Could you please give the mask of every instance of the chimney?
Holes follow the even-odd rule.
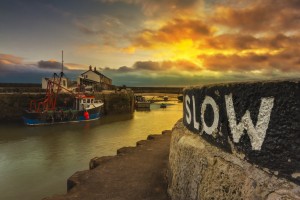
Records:
[[[92,66],[90,64],[89,69],[90,70],[92,70]]]
[[[94,67],[94,71],[96,71],[96,67]]]

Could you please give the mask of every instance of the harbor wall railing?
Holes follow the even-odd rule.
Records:
[[[173,200],[198,199],[300,199],[300,99],[299,80],[243,83],[235,83],[186,88],[183,93],[184,97],[183,106],[183,119],[173,127],[169,160],[169,187],[168,191]]]

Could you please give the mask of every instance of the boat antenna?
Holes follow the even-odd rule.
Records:
[[[62,52],[62,66],[61,66],[62,68],[61,71],[63,75],[63,67],[64,69],[63,64],[64,63],[63,56],[63,49]]]

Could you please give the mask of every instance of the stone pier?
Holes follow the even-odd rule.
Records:
[[[109,156],[92,159],[89,164],[90,170],[77,172],[70,177],[67,181],[67,187],[68,193],[64,195],[56,195],[52,197],[46,198],[43,200],[61,200],[65,199],[74,200],[87,200],[89,199],[102,200],[168,200],[169,198],[167,192],[167,171],[171,132],[172,131],[164,131],[159,135],[149,135],[147,140],[138,141],[135,147],[124,147],[118,150],[116,156]]]
[[[245,83],[237,83],[188,88],[184,89],[184,105],[183,119],[177,123],[173,130],[172,135],[169,160],[169,187],[168,191],[173,200],[232,199],[300,199],[300,102],[299,80],[286,81]]]

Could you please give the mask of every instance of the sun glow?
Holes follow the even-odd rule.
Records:
[[[162,50],[158,50],[154,55],[154,57],[160,60],[166,60],[166,59],[174,61],[177,60],[186,60],[195,62],[198,60],[197,57],[199,54],[200,53],[198,49],[197,50],[197,46],[192,40],[186,39],[188,40],[181,40],[180,42],[172,44],[167,44],[169,45],[164,44]]]

